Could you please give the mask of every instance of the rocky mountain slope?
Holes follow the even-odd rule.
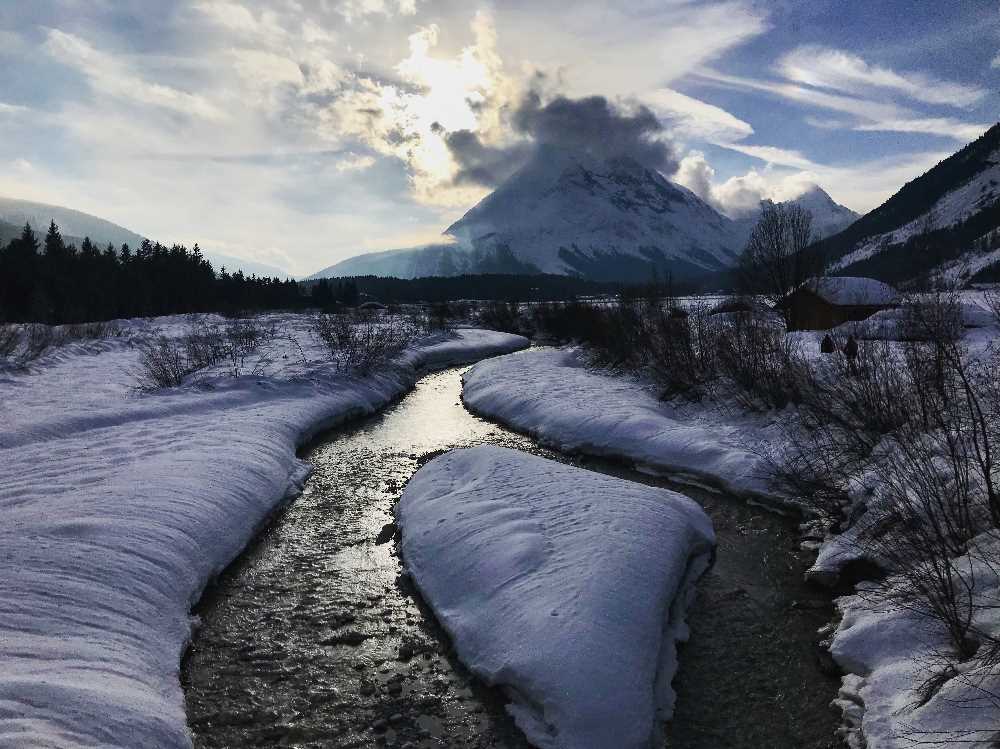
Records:
[[[998,275],[997,250],[1000,246],[1000,127],[998,123],[978,139],[903,187],[886,202],[841,232],[815,244],[812,251],[822,254],[836,272],[848,275],[872,276],[891,282],[902,283],[946,278],[952,282],[987,280]]]

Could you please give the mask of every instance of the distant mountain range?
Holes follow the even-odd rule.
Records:
[[[444,231],[446,241],[419,247],[358,255],[322,270],[310,278],[358,275],[393,276],[403,278],[456,275],[466,273],[549,273],[575,275],[594,280],[646,281],[655,274],[685,282],[733,267],[756,218],[733,220],[723,215],[691,191],[664,178],[662,174],[625,157],[597,161],[553,146],[541,147],[530,162]],[[800,198],[816,214],[815,223],[822,236],[841,229],[857,217],[817,187]]]
[[[51,221],[55,220],[66,242],[79,246],[85,236],[102,248],[110,243],[118,250],[124,243],[135,249],[145,237],[111,222],[92,215],[64,207],[15,199],[0,197],[0,243],[6,243],[20,235],[25,223],[31,223],[41,241]],[[239,269],[248,275],[285,278],[292,276],[282,268],[217,253],[202,248],[205,256],[217,271],[223,267],[232,272]]]
[[[978,139],[904,186],[886,202],[844,230],[817,243],[812,249],[823,257],[838,274],[868,276],[900,284],[924,280],[954,282],[1000,281],[1000,127],[998,123]]]

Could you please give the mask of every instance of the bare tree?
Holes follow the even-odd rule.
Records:
[[[760,218],[752,231],[739,263],[738,274],[745,292],[762,294],[771,300],[776,301],[811,277],[818,275],[822,270],[822,262],[818,255],[804,251],[810,243],[812,232],[812,215],[807,209],[795,204],[764,201]]]

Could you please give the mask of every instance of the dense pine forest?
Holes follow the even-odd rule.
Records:
[[[86,237],[79,248],[65,241],[54,221],[43,238],[27,223],[19,236],[0,246],[0,321],[60,324],[197,312],[233,313],[257,310],[352,307],[368,299],[387,303],[442,302],[463,299],[494,299],[508,301],[542,301],[621,292],[624,284],[588,281],[568,276],[487,274],[472,276],[418,278],[407,280],[369,276],[298,283],[291,279],[265,278],[213,268],[196,244],[191,250],[181,245],[167,246],[146,240],[136,247],[99,247]]]
[[[240,270],[230,273],[223,268],[217,272],[203,256],[197,244],[190,250],[180,245],[166,246],[145,240],[135,249],[128,246],[99,248],[86,237],[79,248],[65,242],[54,221],[41,241],[30,225],[25,225],[21,235],[0,249],[0,320],[15,322],[42,322],[57,324],[193,312],[226,312],[255,309],[300,308],[311,303],[295,281],[244,275]]]

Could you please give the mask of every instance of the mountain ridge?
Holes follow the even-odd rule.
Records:
[[[993,262],[980,262],[983,253],[1000,247],[996,234],[1000,224],[1000,126],[999,122],[977,139],[903,186],[884,203],[841,232],[813,244],[809,251],[821,256],[835,272],[853,275],[869,275],[895,283],[917,282],[938,275],[946,265],[951,282],[976,280]],[[973,270],[963,275],[963,263]]]
[[[596,280],[645,281],[657,274],[685,281],[723,271],[734,266],[756,218],[730,219],[691,191],[628,157],[601,159],[549,145],[539,147],[534,158],[442,232],[446,241],[421,246],[356,255],[314,273],[309,278],[374,274],[405,278],[484,272],[540,272],[579,276]],[[815,205],[822,205],[822,231],[829,231],[831,221],[837,230],[857,215],[836,203],[817,185],[807,197]]]

